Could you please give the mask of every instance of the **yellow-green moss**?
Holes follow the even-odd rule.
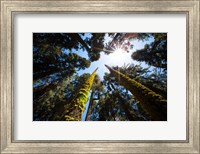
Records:
[[[69,108],[64,111],[66,111],[65,114],[65,119],[67,120],[80,121],[82,117],[82,113],[84,112],[84,109],[88,99],[88,95],[92,86],[96,73],[97,69],[88,77],[88,79],[86,81],[82,86],[77,93],[76,97],[71,101],[69,106],[65,106]]]
[[[70,116],[66,115],[65,116],[66,121],[74,121],[74,118]]]

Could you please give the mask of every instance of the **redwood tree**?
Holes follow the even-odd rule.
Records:
[[[158,121],[162,121],[167,120],[167,101],[160,95],[156,93],[150,89],[141,84],[133,79],[130,78],[117,71],[106,65],[105,65],[109,70],[119,84],[123,85],[126,89],[130,91],[141,104],[142,108],[151,115],[152,119],[153,120]]]
[[[84,84],[83,84],[79,90],[76,95],[70,103],[69,101],[69,105],[66,105],[65,108],[64,117],[66,121],[81,121],[83,112],[84,112],[85,106],[87,102],[89,93],[90,93],[91,88],[96,74],[97,68],[89,77]]]

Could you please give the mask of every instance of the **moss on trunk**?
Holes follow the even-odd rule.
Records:
[[[123,86],[132,93],[139,102],[140,102],[143,109],[151,115],[152,120],[159,121],[163,121],[167,120],[167,101],[160,95],[156,93],[150,89],[141,84],[133,79],[130,78],[125,75],[124,75],[118,71],[117,71],[106,65],[105,65],[116,79],[116,80],[119,84]]]
[[[69,104],[70,105],[66,105],[65,114],[64,116],[66,121],[81,121],[83,112],[84,112],[85,106],[87,102],[89,93],[90,93],[90,90],[92,86],[96,73],[97,69],[89,76],[89,77],[86,81],[81,87],[77,93],[77,94]]]

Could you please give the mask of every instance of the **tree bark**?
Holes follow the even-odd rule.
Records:
[[[106,65],[105,65],[109,70],[114,77],[115,77],[117,82],[123,86],[132,93],[135,97],[141,104],[142,108],[150,114],[152,118],[152,120],[159,121],[166,121],[167,119],[167,101],[160,95],[151,90],[133,79],[130,78],[117,71]]]
[[[86,81],[81,87],[77,93],[75,97],[69,104],[70,105],[66,105],[65,108],[64,115],[63,115],[65,120],[68,121],[81,121],[83,112],[84,112],[85,106],[87,102],[88,98],[88,95],[91,89],[96,73],[97,69],[89,76],[89,77]]]
[[[93,103],[94,99],[93,101],[94,92],[92,90],[89,103],[87,112],[86,116],[85,121],[89,121],[90,119],[91,114],[92,110]]]
[[[69,33],[68,35],[75,40],[76,40],[81,44],[82,44],[83,47],[89,52],[91,52],[91,50],[85,42],[80,36],[78,33]]]

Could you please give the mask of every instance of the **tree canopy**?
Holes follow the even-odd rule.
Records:
[[[167,33],[33,33],[33,120],[36,121],[152,121],[167,121]],[[123,56],[126,56],[125,60],[123,62]],[[122,59],[123,65],[119,64]],[[119,55],[119,59],[114,59]]]

